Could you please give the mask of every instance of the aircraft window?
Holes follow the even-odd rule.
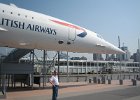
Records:
[[[13,14],[13,12],[10,13]]]
[[[20,14],[17,15],[20,16]]]
[[[1,11],[4,12],[4,11],[5,10]]]
[[[34,17],[31,18],[34,19]]]
[[[24,16],[27,18],[27,15]]]
[[[97,33],[97,37],[101,38],[102,39],[104,38],[100,35],[98,34]]]

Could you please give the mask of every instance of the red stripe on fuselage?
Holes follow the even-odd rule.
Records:
[[[78,26],[73,25],[68,23],[55,20],[50,20],[58,24],[60,24],[68,27],[73,28],[80,30],[85,31],[85,30]]]

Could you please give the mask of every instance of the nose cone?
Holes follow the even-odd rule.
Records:
[[[108,49],[108,53],[111,54],[124,54],[125,52],[119,48],[108,42],[107,43],[106,49],[107,48]]]
[[[114,46],[113,50],[115,51],[113,52],[117,52],[114,54],[124,54],[125,52],[117,47]]]

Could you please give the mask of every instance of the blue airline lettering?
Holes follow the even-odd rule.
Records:
[[[40,25],[28,24],[27,23],[14,20],[3,18],[2,17],[0,24],[0,25],[5,26],[9,26],[13,28],[17,28],[22,29],[29,30],[37,32],[46,33],[53,35],[56,35],[57,34],[55,29],[50,28],[41,26]]]

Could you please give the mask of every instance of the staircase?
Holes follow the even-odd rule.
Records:
[[[7,57],[6,56],[4,60],[3,58],[3,63],[16,62],[18,62],[20,58],[21,58],[33,50],[31,49],[13,49],[15,50],[11,51]]]

